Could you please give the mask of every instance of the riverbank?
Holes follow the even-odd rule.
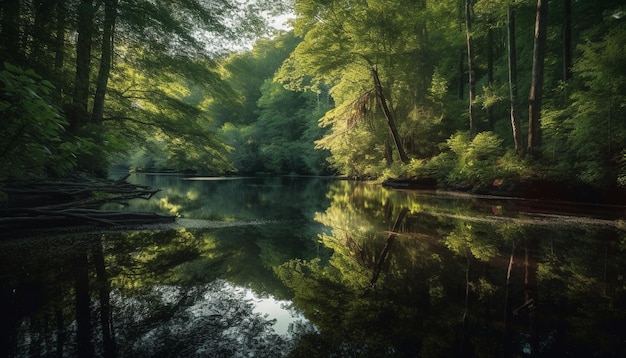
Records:
[[[600,188],[581,183],[566,183],[540,179],[504,183],[495,179],[490,187],[474,188],[459,183],[455,185],[445,185],[440,183],[434,178],[420,178],[418,179],[388,179],[382,182],[382,186],[389,189],[418,190],[446,190],[481,195],[488,195],[506,198],[517,198],[538,200],[571,202],[585,204],[614,205],[626,206],[626,190],[614,187],[610,188]]]

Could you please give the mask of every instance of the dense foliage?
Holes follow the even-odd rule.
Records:
[[[390,1],[295,0],[293,30],[257,40],[251,50],[235,46],[263,32],[264,15],[288,5],[262,0],[240,8],[238,2],[168,1],[163,2],[106,0],[4,1],[0,2],[2,13],[2,60],[10,63],[3,75],[2,114],[11,129],[2,135],[8,145],[1,156],[2,177],[24,175],[28,171],[10,152],[25,152],[34,173],[52,174],[74,168],[103,173],[113,161],[139,169],[171,169],[210,173],[255,173],[338,174],[361,178],[435,178],[439,184],[472,190],[512,188],[511,183],[527,181],[569,182],[599,187],[622,187],[626,181],[625,155],[626,63],[626,9],[620,1],[562,1],[500,0]],[[18,106],[36,107],[39,136],[25,136],[18,133],[28,120]],[[52,160],[60,165],[46,168]]]
[[[5,67],[0,73],[0,81],[3,85],[3,91],[0,95],[0,111],[3,115],[3,129],[0,133],[0,141],[2,145],[0,152],[0,172],[23,176],[33,172],[37,174],[42,170],[63,171],[73,166],[74,162],[71,152],[72,143],[63,143],[63,138],[64,127],[67,123],[49,98],[54,88],[49,81],[43,80],[31,70],[24,70],[5,62]]]
[[[318,120],[331,106],[330,99],[326,93],[302,92],[288,90],[279,83],[272,80],[276,71],[301,40],[292,33],[278,34],[274,39],[263,39],[257,42],[251,51],[233,54],[221,61],[225,71],[224,78],[236,95],[228,101],[213,104],[209,111],[221,126],[220,130],[227,143],[233,150],[228,157],[238,173],[270,173],[321,174],[327,172],[326,156],[325,152],[316,150],[314,142],[322,137],[323,131],[318,125]]]
[[[220,77],[216,59],[227,51],[244,46],[267,31],[267,16],[282,10],[282,4],[262,0],[244,4],[237,1],[223,0],[206,2],[201,0],[170,1],[122,0],[1,0],[0,5],[0,61],[8,63],[1,82],[3,126],[11,129],[1,135],[7,144],[2,159],[0,177],[59,175],[70,170],[79,170],[103,175],[120,154],[130,153],[141,158],[140,152],[158,153],[166,166],[182,169],[223,171],[232,168],[225,157],[229,149],[216,134],[206,110],[206,98],[226,98],[233,95]]]
[[[436,177],[441,184],[480,190],[512,180],[519,181],[527,179],[576,182],[599,186],[623,183],[623,168],[625,123],[621,119],[625,111],[624,88],[624,9],[618,1],[597,2],[585,1],[469,1],[409,2],[403,1],[365,2],[297,0],[295,31],[305,37],[281,69],[278,79],[290,86],[322,82],[328,84],[337,106],[326,114],[321,123],[329,128],[329,134],[317,143],[331,152],[330,162],[342,173],[359,177],[401,176],[408,177]],[[537,51],[540,41],[533,38],[535,26],[547,28],[542,53]],[[517,143],[512,128],[515,119],[518,132],[529,134],[525,143]],[[549,8],[548,17],[539,17],[539,5]],[[529,103],[525,107],[523,99],[528,92]],[[538,63],[544,65],[541,72],[534,67]],[[410,161],[404,159],[401,150],[405,150]],[[380,83],[383,96],[376,93]],[[392,123],[385,109],[390,108]],[[512,117],[512,108],[516,109],[516,118]],[[527,147],[530,156],[523,155]]]

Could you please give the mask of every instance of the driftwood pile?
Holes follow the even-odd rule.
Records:
[[[134,212],[119,210],[102,210],[103,204],[116,203],[126,207],[130,199],[149,199],[159,191],[145,186],[128,183],[126,177],[116,180],[95,179],[82,176],[73,176],[62,179],[40,181],[36,180],[22,181],[11,181],[0,184],[0,190],[6,194],[6,201],[0,209],[0,236],[16,231],[71,227],[80,226],[91,226],[110,227],[173,222],[175,217],[163,214],[144,212]]]

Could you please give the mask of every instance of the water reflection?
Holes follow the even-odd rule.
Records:
[[[582,218],[555,211],[555,206],[528,208],[528,203],[451,195],[391,191],[363,183],[296,178],[240,178],[229,180],[187,180],[173,176],[135,176],[132,180],[164,189],[153,202],[136,202],[133,206],[176,211],[184,218],[177,229],[48,236],[0,242],[0,322],[1,356],[207,356],[306,357],[357,356],[361,357],[456,356],[511,357],[528,356],[624,356],[626,352],[626,233],[613,212],[600,211]]]
[[[285,298],[285,288],[264,263],[273,261],[271,256],[261,260],[265,250],[279,257],[284,248],[308,257],[297,249],[302,244],[292,237],[294,244],[275,247],[268,240],[256,239],[263,230],[260,226],[249,225],[208,229],[190,230],[186,229],[58,236],[3,243],[1,247],[2,331],[9,333],[3,336],[1,356],[207,356],[207,351],[216,356],[280,356],[291,349],[300,334],[315,329]]]
[[[330,184],[329,180],[313,180],[305,178],[289,177],[250,178],[246,177],[222,178],[187,178],[179,176],[145,175],[129,177],[132,182],[162,189],[153,200],[131,202],[131,208],[145,210],[159,210],[178,215],[185,218],[226,221],[249,220],[302,220],[308,223],[315,212],[326,207],[328,200],[324,197]]]
[[[267,357],[278,356],[292,348],[294,342],[291,338],[299,326],[307,324],[301,319],[296,319],[298,314],[281,308],[281,333],[275,330],[277,319],[259,311],[259,300],[264,301],[251,291],[231,284],[224,280],[217,280],[208,284],[185,289],[175,286],[155,286],[150,293],[154,299],[150,301],[124,298],[121,294],[115,296],[115,306],[124,308],[126,319],[132,320],[132,324],[123,327],[143,327],[141,331],[129,332],[121,336],[134,336],[130,346],[122,352],[124,356],[217,356],[228,357],[258,355]],[[159,306],[155,311],[155,304]]]
[[[545,213],[511,212],[505,217],[501,206],[497,211],[490,200],[382,191],[375,187],[363,186],[347,190],[351,183],[338,183],[328,195],[333,198],[328,209],[316,215],[316,220],[333,228],[330,234],[320,236],[325,246],[334,249],[328,265],[315,260],[292,260],[279,268],[281,279],[295,291],[295,302],[322,333],[309,338],[315,344],[298,346],[296,354],[304,357],[316,350],[323,356],[350,355],[381,356],[585,356],[622,356],[626,351],[626,287],[623,275],[626,264],[624,257],[624,232],[616,228],[613,221],[584,219]]]

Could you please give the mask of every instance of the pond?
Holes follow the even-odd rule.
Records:
[[[45,356],[160,357],[449,357],[454,356],[517,357],[529,356],[626,357],[626,232],[622,219],[624,207],[602,207],[433,192],[392,191],[373,184],[323,178],[274,177],[268,178],[188,178],[178,175],[131,175],[129,181],[163,189],[149,201],[133,201],[129,209],[169,212],[180,216],[176,224],[132,230],[49,234],[0,242],[0,356],[7,357]]]

